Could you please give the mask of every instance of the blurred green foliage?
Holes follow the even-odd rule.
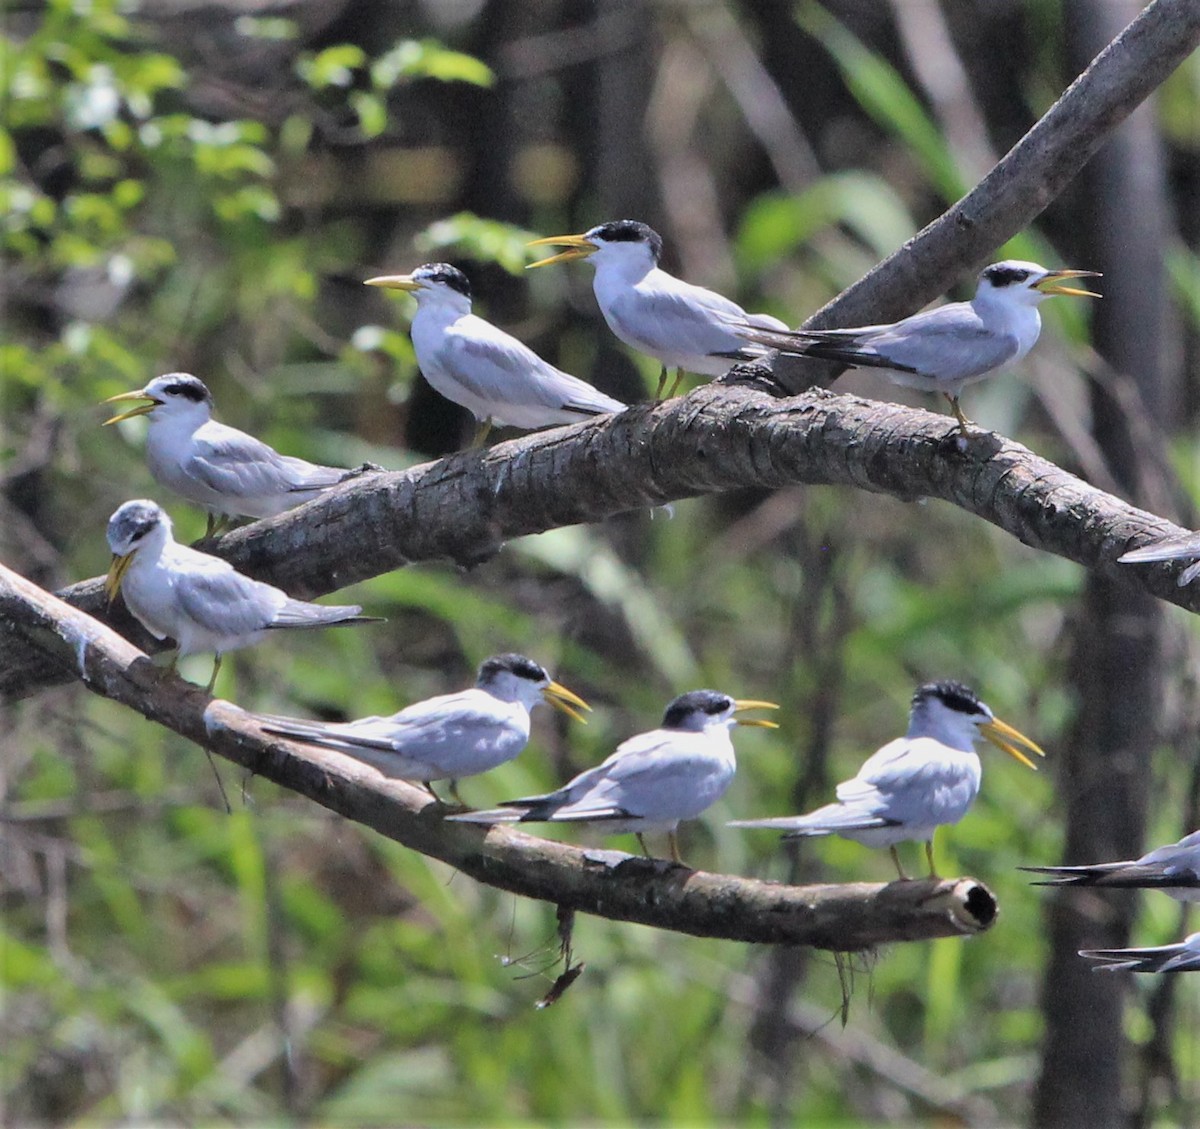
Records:
[[[9,868],[0,945],[5,1083],[16,1121],[389,1123],[766,1122],[771,1103],[750,1035],[766,952],[581,917],[573,944],[588,970],[554,1008],[533,1010],[548,985],[553,911],[488,889],[276,788],[218,765],[235,810],[227,816],[202,752],[127,711],[79,692],[46,694],[13,710],[3,745]],[[382,712],[467,683],[478,660],[500,649],[530,652],[597,706],[587,729],[539,715],[528,754],[463,789],[478,804],[553,787],[656,720],[669,697],[696,684],[783,702],[779,733],[739,733],[742,770],[728,797],[684,836],[684,855],[698,867],[779,879],[888,880],[889,858],[836,839],[809,844],[798,859],[768,833],[733,832],[724,820],[815,804],[903,725],[913,684],[946,675],[974,684],[998,712],[1053,750],[1072,719],[1064,682],[1065,642],[1082,574],[945,505],[816,488],[757,498],[697,501],[525,540],[471,575],[430,565],[385,575],[342,594],[389,618],[386,629],[270,644],[229,658],[217,692],[251,709],[348,717]],[[4,460],[27,454],[37,419],[54,417],[60,429],[38,498],[68,580],[103,569],[105,517],[124,497],[158,493],[143,465],[138,421],[102,433],[97,400],[140,385],[165,366],[196,369],[213,388],[221,416],[287,451],[328,462],[412,462],[390,429],[416,370],[397,307],[367,304],[355,324],[336,325],[324,314],[331,276],[361,277],[378,252],[366,227],[334,214],[298,217],[281,195],[282,169],[313,142],[306,111],[275,123],[191,113],[183,96],[192,77],[112,0],[51,0],[28,33],[3,39],[4,128],[0,130],[0,237],[10,283],[47,299],[14,318],[0,350]],[[856,957],[849,1017],[860,1048],[877,1039],[959,1094],[987,1096],[1005,1121],[1026,1093],[1038,1040],[1043,898],[1013,866],[1057,858],[1060,831],[1049,779],[985,756],[985,789],[973,813],[937,845],[942,872],[976,874],[997,892],[1004,914],[988,935]],[[910,202],[873,171],[826,174],[799,195],[765,190],[742,209],[732,250],[747,291],[783,270],[782,290],[806,309],[831,296],[918,229]],[[484,62],[428,39],[404,39],[376,55],[347,42],[300,53],[295,72],[312,97],[343,108],[362,142],[385,133],[397,84],[424,78],[491,88],[496,75]],[[852,96],[906,156],[912,174],[947,202],[967,183],[935,122],[894,68],[809,2],[797,17],[834,57]],[[872,1120],[891,1085],[864,1054],[810,1034],[793,1047],[791,1120],[810,1124]],[[422,228],[412,252],[460,255],[520,275],[532,231],[465,211]],[[830,956],[811,954],[801,1002],[836,1026],[844,988]],[[24,174],[36,130],[52,136],[65,165],[57,188]],[[64,285],[80,270],[113,288],[111,310],[74,309]],[[1164,773],[1155,842],[1176,837],[1180,782]],[[1195,258],[1181,249],[1169,263],[1184,306],[1197,321]],[[241,35],[286,43],[298,34],[290,20],[242,18]],[[1196,111],[1196,88],[1172,84],[1170,121]],[[1147,903],[1156,940],[1176,935],[1174,913]],[[1084,344],[1084,314],[1065,310],[1054,331]],[[977,401],[1002,419],[1018,381]],[[185,537],[200,534],[200,516],[168,500]],[[1047,246],[1032,233],[1015,248],[1034,258]],[[206,658],[184,675],[207,678]]]

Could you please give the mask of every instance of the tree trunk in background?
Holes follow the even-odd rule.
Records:
[[[1092,574],[1085,588],[1071,674],[1079,715],[1062,757],[1059,797],[1067,818],[1065,862],[1076,863],[1135,857],[1143,851],[1146,801],[1161,698],[1160,613],[1155,600]],[[1103,270],[1105,299],[1094,308],[1096,348],[1115,369],[1138,381],[1148,408],[1162,424],[1164,276],[1166,198],[1163,155],[1153,128],[1153,105],[1140,109],[1087,168],[1068,204],[1091,218],[1086,246],[1070,249],[1081,265]],[[1105,898],[1103,917],[1088,909],[1097,903],[1060,891],[1049,904],[1052,951],[1043,988],[1045,1034],[1042,1068],[1034,1099],[1035,1125],[1093,1127],[1123,1124],[1122,1083],[1128,1057],[1121,1023],[1126,976],[1097,976],[1077,954],[1079,948],[1120,946],[1127,943],[1136,902],[1128,897]],[[1065,8],[1072,73],[1082,68],[1143,6],[1127,0],[1076,0]],[[1101,388],[1093,389],[1094,431],[1117,481],[1132,493],[1138,480],[1137,456],[1123,411]]]

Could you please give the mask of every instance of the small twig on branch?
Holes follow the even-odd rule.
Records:
[[[512,538],[737,488],[829,484],[847,485],[904,499],[937,498],[984,518],[1035,548],[1055,553],[1193,611],[1200,610],[1200,586],[1180,588],[1173,583],[1182,563],[1136,567],[1115,564],[1122,552],[1156,539],[1182,536],[1188,531],[1104,493],[1000,435],[977,432],[960,448],[954,421],[947,416],[815,389],[796,397],[776,398],[748,385],[710,385],[665,404],[638,406],[622,414],[567,429],[556,429],[398,472],[364,475],[279,518],[255,523],[223,537],[212,549],[244,572],[309,599],[414,562],[450,560],[467,567],[490,559]],[[69,679],[5,626],[0,617],[0,697],[16,697]],[[120,602],[108,610],[99,577],[60,592],[65,601],[107,622],[147,651],[159,648],[130,618]]]
[[[798,887],[696,871],[611,850],[581,849],[540,839],[503,827],[486,829],[444,822],[440,806],[419,788],[386,777],[353,759],[264,735],[252,715],[154,666],[144,654],[99,622],[0,566],[0,616],[61,668],[96,693],[123,704],[220,756],[426,855],[448,863],[484,884],[574,910],[694,935],[750,942],[805,944],[840,951],[855,951],[890,942],[972,935],[988,928],[998,912],[992,893],[973,879]]]
[[[886,323],[910,314],[941,295],[960,277],[979,270],[1001,245],[1027,227],[1079,173],[1112,132],[1140,104],[1200,45],[1200,4],[1194,0],[1154,0],[1098,56],[1036,124],[973,190],[881,263],[803,323],[806,329]],[[792,392],[835,377],[841,366],[781,355],[773,363],[776,380]]]

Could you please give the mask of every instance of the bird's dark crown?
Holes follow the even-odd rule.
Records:
[[[155,383],[156,391],[166,395],[179,396],[197,403],[212,403],[212,396],[208,388],[199,378],[187,373],[169,373],[159,378]]]
[[[458,292],[468,299],[472,297],[469,281],[463,272],[457,268],[447,263],[441,262],[422,265],[413,272],[413,277],[425,282],[442,284]]]
[[[914,708],[933,698],[937,698],[946,708],[966,714],[977,714],[985,711],[981,701],[974,691],[962,683],[950,679],[923,684],[916,690],[912,702]]]
[[[664,714],[662,728],[680,728],[688,718],[699,712],[712,716],[723,714],[733,708],[734,700],[727,695],[713,690],[695,690],[679,696],[669,703]]]
[[[661,236],[653,229],[639,221],[625,219],[610,222],[597,226],[587,233],[588,238],[611,243],[622,242],[635,242],[646,243],[650,248],[656,264],[662,254],[663,244]]]
[[[1025,267],[1020,267],[1005,263],[998,263],[985,268],[982,273],[982,277],[988,280],[994,287],[1001,288],[1024,283],[1032,277],[1034,272]]]
[[[541,665],[522,655],[514,653],[506,653],[487,658],[480,666],[478,676],[481,681],[491,678],[503,672],[509,672],[517,677],[538,683],[548,680],[548,674]]]

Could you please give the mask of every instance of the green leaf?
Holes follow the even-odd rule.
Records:
[[[371,65],[371,77],[375,88],[390,89],[401,78],[431,78],[443,81],[460,81],[484,87],[491,87],[495,81],[495,74],[487,65],[475,57],[448,49],[433,39],[417,40],[401,40]]]

